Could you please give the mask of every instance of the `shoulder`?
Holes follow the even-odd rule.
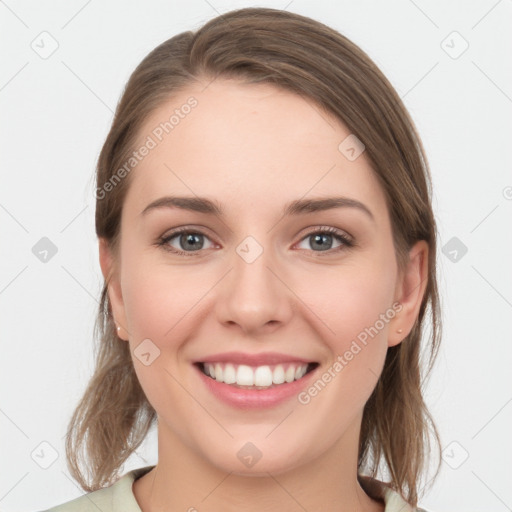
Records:
[[[130,471],[123,476],[112,485],[83,495],[70,501],[55,506],[42,512],[98,512],[99,509],[102,512],[142,512],[133,494],[132,485],[135,480],[152,469],[155,466],[148,466]]]
[[[43,512],[89,512],[101,510],[103,512],[113,512],[113,497],[116,487],[122,479],[111,486],[88,493],[72,500],[53,507]]]

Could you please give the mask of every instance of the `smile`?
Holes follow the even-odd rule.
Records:
[[[242,364],[226,363],[199,363],[199,367],[204,374],[219,382],[231,385],[235,387],[251,389],[269,389],[286,383],[290,383],[300,379],[316,367],[319,363],[309,363],[303,364],[295,363],[271,365],[265,365],[254,367]]]

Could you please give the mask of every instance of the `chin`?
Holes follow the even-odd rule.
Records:
[[[293,470],[301,464],[296,450],[290,449],[289,453],[282,452],[277,454],[270,448],[259,450],[251,443],[242,443],[242,448],[234,448],[235,457],[233,457],[233,452],[224,453],[212,458],[211,452],[208,458],[213,465],[225,472],[234,474],[239,476],[254,477],[268,477],[269,473],[275,475]],[[268,451],[267,455],[264,451]]]

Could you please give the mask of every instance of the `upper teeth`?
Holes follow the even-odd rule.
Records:
[[[268,365],[253,367],[245,365],[241,365],[218,363],[213,364],[209,363],[204,363],[204,367],[205,373],[218,381],[228,384],[235,384],[243,386],[250,386],[267,387],[273,384],[281,384],[285,382],[289,383],[304,376],[307,370],[308,364],[300,364],[288,363],[286,370],[284,365],[279,364],[272,367]]]

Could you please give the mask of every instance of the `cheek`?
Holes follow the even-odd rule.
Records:
[[[387,341],[390,321],[397,315],[393,306],[395,275],[393,260],[386,260],[382,258],[369,261],[365,264],[341,266],[326,273],[324,270],[316,275],[311,275],[304,281],[298,294],[313,312],[316,319],[315,323],[331,356],[330,366],[330,375],[337,375],[332,380],[343,399],[347,401],[361,404],[369,397],[381,371],[387,350]],[[331,380],[328,374],[325,380]]]
[[[302,278],[300,288],[297,293],[318,317],[329,329],[321,331],[330,334],[329,338],[342,349],[344,344],[377,323],[378,330],[387,332],[387,321],[383,325],[381,321],[382,315],[390,316],[394,311],[391,306],[393,302],[395,281],[395,273],[393,263],[386,264],[383,260],[376,259],[363,264],[360,260],[355,264],[341,265],[337,267],[325,268],[318,272],[310,272]]]
[[[153,338],[159,340],[172,338],[179,330],[181,321],[193,311],[194,305],[198,303],[205,292],[205,279],[199,279],[199,274],[181,270],[177,267],[173,267],[154,261],[146,261],[142,258],[137,262],[126,262],[126,274],[123,289],[123,293],[130,331],[135,338]]]
[[[192,273],[180,271],[180,267],[172,267],[143,256],[132,256],[124,260],[125,270],[123,294],[130,333],[130,345],[135,372],[148,400],[157,411],[182,411],[184,416],[191,400],[178,383],[184,380],[180,363],[181,346],[185,346],[190,334],[192,325],[198,325],[194,307],[205,293],[205,278],[200,279]],[[150,354],[144,362],[143,356],[144,352]]]
[[[158,258],[133,253],[125,259],[123,293],[130,337],[130,345],[136,373],[148,399],[157,410],[158,404],[168,406],[167,401],[169,397],[162,393],[164,389],[173,396],[173,408],[183,400],[187,400],[174,377],[181,381],[187,378],[186,370],[183,366],[183,351],[187,346],[191,337],[197,334],[206,313],[204,307],[210,297],[205,295],[217,280],[210,269],[202,269],[192,270],[183,266],[165,264]],[[140,355],[149,352],[145,362]],[[149,358],[151,364],[145,365]]]

